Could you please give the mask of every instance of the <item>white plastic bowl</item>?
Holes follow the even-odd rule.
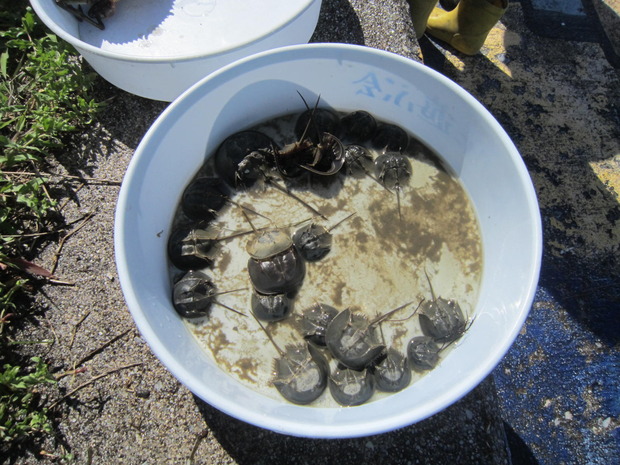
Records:
[[[133,94],[156,100],[171,101],[203,77],[229,63],[255,53],[287,45],[307,43],[315,29],[322,0],[263,0],[259,1],[231,0],[119,0],[115,14],[104,21],[106,27],[103,32],[90,24],[78,21],[72,14],[57,6],[55,0],[30,0],[33,8],[42,21],[58,36],[72,45],[101,76],[116,86]]]
[[[161,361],[188,388],[205,401],[224,412],[252,424],[285,434],[323,438],[354,437],[384,432],[415,423],[447,407],[469,392],[493,370],[515,339],[529,311],[536,288],[540,266],[542,234],[537,199],[522,159],[506,133],[488,111],[461,87],[431,69],[403,57],[370,48],[339,44],[321,44],[286,47],[245,58],[207,77],[173,102],[148,131],[133,157],[123,183],[117,207],[115,231],[116,258],[121,284],[130,310],[142,334]],[[304,109],[296,91],[312,98],[320,94],[323,104],[345,111],[365,109],[383,120],[395,122],[415,134],[443,156],[457,174],[474,202],[482,232],[484,255],[483,279],[474,321],[467,334],[436,369],[401,392],[361,406],[349,408],[322,408],[298,406],[259,395],[220,370],[197,344],[172,307],[166,258],[166,245],[173,215],[182,191],[203,161],[227,135],[268,118]]]

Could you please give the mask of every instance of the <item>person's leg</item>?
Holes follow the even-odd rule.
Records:
[[[425,32],[428,18],[436,5],[438,0],[408,0],[410,7],[410,13],[417,39],[420,39]]]
[[[464,54],[473,55],[479,52],[490,31],[504,14],[508,6],[508,0],[460,0],[455,9],[449,12],[435,7],[427,22],[426,30],[430,35],[447,43]]]

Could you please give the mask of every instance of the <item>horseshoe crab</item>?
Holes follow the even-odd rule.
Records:
[[[345,366],[357,370],[361,370],[371,365],[385,350],[386,346],[378,340],[375,329],[377,325],[396,312],[411,304],[411,301],[370,321],[365,315],[353,312],[349,309],[345,309],[332,319],[326,330],[326,345],[334,357]]]
[[[320,303],[316,303],[316,304],[304,310],[299,318],[302,334],[305,339],[317,345],[322,346],[326,346],[325,337],[327,327],[334,317],[339,313],[337,309],[329,305]]]
[[[339,116],[329,110],[317,108],[320,98],[318,98],[314,108],[310,108],[302,95],[298,92],[307,109],[299,116],[295,129],[295,133],[298,140],[290,144],[285,145],[282,150],[274,150],[273,154],[276,166],[283,175],[291,177],[300,175],[303,170],[323,176],[335,175],[344,166],[344,147],[336,135],[339,131]]]
[[[432,337],[426,336],[416,336],[409,341],[407,348],[407,354],[410,367],[417,372],[430,370],[436,367],[439,360],[439,354],[442,349],[435,341]]]
[[[293,245],[292,238],[281,229],[262,231],[255,239],[248,244],[248,252],[250,256],[248,263],[248,270],[252,283],[257,291],[263,294],[278,294],[296,292],[301,285],[305,276],[305,263]]]
[[[307,343],[287,346],[285,351],[281,353],[280,357],[274,360],[274,376],[273,383],[283,397],[294,403],[303,405],[311,403],[323,393],[327,385],[328,373],[328,363],[319,350]]]
[[[346,173],[354,177],[362,177],[365,175],[371,176],[371,171],[373,164],[373,160],[372,156],[367,148],[360,145],[355,145],[354,144],[345,146],[345,165]]]
[[[386,392],[397,392],[408,386],[411,380],[411,370],[409,366],[407,358],[393,348],[389,348],[385,357],[374,366],[372,370],[376,386],[378,390]]]
[[[279,321],[289,316],[293,308],[292,300],[285,294],[269,294],[267,295],[254,291],[251,298],[251,305],[253,313],[259,320],[268,321]]]
[[[222,142],[216,151],[214,157],[214,166],[217,173],[229,185],[236,188],[244,186],[249,187],[258,179],[255,175],[251,175],[247,165],[240,164],[251,154],[261,166],[270,159],[272,148],[276,146],[275,142],[268,136],[256,130],[245,130],[231,135]],[[244,170],[249,171],[244,174]]]
[[[360,110],[349,113],[341,118],[341,134],[343,139],[352,142],[356,144],[360,144],[370,139],[374,134],[377,128],[377,123],[374,117],[368,112]]]
[[[214,243],[214,239],[211,233],[205,230],[194,228],[181,228],[174,231],[170,236],[168,243],[168,256],[173,265],[180,269],[185,270],[204,268],[208,266],[212,263],[210,252]]]
[[[218,293],[215,286],[209,277],[204,272],[192,270],[186,273],[173,287],[173,304],[176,311],[182,316],[189,319],[203,317],[208,315],[212,304],[217,304],[230,310],[238,314],[246,316],[242,313],[217,301],[216,296],[246,289],[238,289]]]
[[[220,233],[211,229],[204,229],[188,227],[179,227],[172,232],[168,242],[168,256],[173,265],[182,270],[199,269],[204,268],[211,265],[213,254],[212,250],[215,245],[220,242],[234,239],[234,238],[253,233],[253,230],[248,230],[236,232],[226,235],[220,235]]]
[[[190,218],[196,221],[209,220],[215,217],[218,211],[226,205],[228,197],[228,191],[220,178],[212,177],[200,177],[191,182],[184,191],[182,196],[181,205],[184,213]]]
[[[388,189],[396,189],[399,218],[401,218],[400,196],[401,184],[411,177],[411,165],[406,156],[395,152],[386,152],[375,159],[375,167],[379,181]]]
[[[319,97],[314,108],[309,108],[302,96],[302,99],[306,105],[307,109],[299,115],[296,122],[294,131],[297,138],[301,140],[305,135],[316,144],[320,142],[320,134],[327,133],[337,136],[340,131],[340,117],[334,112],[325,108],[318,108]],[[308,127],[312,128],[308,132]]]
[[[332,226],[328,229],[314,222],[310,222],[298,229],[293,235],[292,239],[296,248],[306,261],[318,261],[330,252],[332,244],[332,236],[331,231],[356,214],[352,213]]]
[[[79,21],[86,21],[104,31],[105,27],[103,20],[113,15],[116,8],[116,3],[120,0],[55,0],[57,5],[74,15]],[[88,7],[86,14],[83,10],[82,10],[82,6]]]
[[[425,272],[431,292],[432,300],[423,303],[420,312],[419,319],[421,328],[424,334],[431,337],[437,342],[448,343],[452,342],[460,338],[467,328],[467,322],[457,301],[451,299],[447,300],[441,297],[436,297],[429,277]]]
[[[373,146],[384,151],[392,151],[401,152],[407,149],[409,141],[409,137],[406,131],[396,125],[388,123],[382,123],[377,126],[377,129],[372,139]]]
[[[369,370],[365,369],[359,371],[343,367],[338,367],[332,371],[329,380],[329,387],[331,395],[340,405],[347,406],[355,406],[363,404],[371,398],[375,391],[374,380]]]

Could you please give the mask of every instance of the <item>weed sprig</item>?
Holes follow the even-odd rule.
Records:
[[[23,375],[20,367],[5,364],[4,370],[0,372],[0,441],[8,442],[36,432],[51,433],[51,426],[47,417],[47,410],[42,407],[37,408],[36,390],[39,385],[50,383],[55,383],[54,379],[48,371],[48,366],[38,357],[34,357],[30,360],[34,364],[32,373]]]

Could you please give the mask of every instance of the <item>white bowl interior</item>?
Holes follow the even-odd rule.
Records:
[[[103,20],[106,29],[102,30],[85,21],[78,21],[72,14],[57,6],[55,0],[34,0],[33,4],[58,26],[83,44],[116,54],[137,58],[166,58],[183,59],[221,53],[258,40],[277,31],[309,7],[314,0],[292,0],[285,2],[274,0],[263,0],[259,2],[249,2],[242,0],[217,1],[213,0],[119,0],[113,15]],[[88,12],[88,7],[84,6],[83,11]]]
[[[76,48],[99,74],[118,87],[143,97],[170,101],[193,84],[208,74],[231,62],[258,52],[286,45],[305,43],[310,39],[317,22],[321,0],[262,0],[258,2],[248,2],[244,0],[121,0],[117,3],[115,15],[103,20],[106,30],[101,30],[85,21],[79,21],[69,12],[57,6],[55,0],[31,0],[35,12],[53,32]]]
[[[455,83],[419,63],[374,49],[340,44],[320,44],[288,47],[259,54],[220,70],[187,91],[164,112],[142,140],[126,174],[117,207],[115,237],[117,263],[121,284],[131,313],[153,351],[176,377],[206,402],[239,419],[279,432],[308,437],[351,437],[380,433],[417,422],[445,408],[475,387],[496,365],[513,342],[529,310],[537,283],[541,252],[541,224],[535,193],[520,155],[501,127],[480,103]],[[448,162],[468,191],[480,222],[484,254],[483,280],[472,326],[438,368],[399,393],[353,408],[318,408],[298,406],[259,395],[220,370],[200,348],[172,307],[167,267],[166,244],[173,215],[182,191],[206,157],[228,135],[268,118],[304,109],[296,91],[311,99],[320,94],[322,103],[346,112],[363,108],[383,120],[397,123],[422,139]]]

